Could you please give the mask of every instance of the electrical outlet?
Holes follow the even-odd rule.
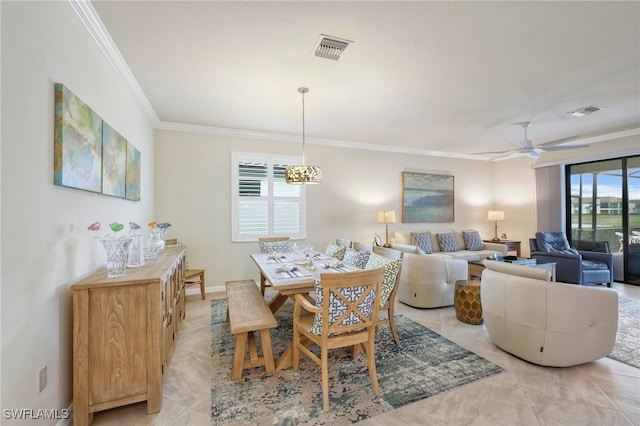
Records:
[[[40,370],[39,374],[39,378],[38,383],[39,383],[38,388],[38,393],[42,393],[45,388],[46,388],[47,384],[47,366],[45,366]]]

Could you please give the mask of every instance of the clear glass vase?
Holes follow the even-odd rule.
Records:
[[[162,240],[160,235],[157,230],[152,230],[148,239],[144,247],[144,259],[151,259],[156,258],[158,252],[164,247],[164,243]]]
[[[131,242],[131,238],[128,237],[124,238],[107,238],[101,239],[101,241],[105,251],[107,264],[107,274],[108,278],[120,277],[125,275],[125,269],[127,261],[128,249],[129,245]]]
[[[139,267],[144,265],[144,244],[142,235],[131,235],[131,242],[129,246],[127,265],[127,267]]]

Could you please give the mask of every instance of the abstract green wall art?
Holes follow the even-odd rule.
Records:
[[[102,149],[102,193],[108,195],[124,198],[125,194],[126,160],[127,150],[127,140],[107,123],[103,121]]]
[[[126,178],[126,196],[127,200],[140,201],[140,174],[141,170],[140,165],[140,152],[131,144],[127,144]]]
[[[135,201],[140,201],[141,193],[140,186],[141,152],[65,86],[60,83],[54,83],[55,98],[54,121],[54,185],[85,190]]]
[[[54,184],[79,189],[96,192],[101,192],[102,125],[102,119],[90,108],[63,85],[56,82],[55,87],[55,117],[54,140]]]

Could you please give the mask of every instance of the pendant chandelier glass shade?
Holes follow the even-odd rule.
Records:
[[[322,171],[320,167],[307,165],[305,163],[305,120],[304,97],[305,93],[308,93],[308,88],[304,87],[299,87],[298,91],[302,96],[302,165],[288,166],[285,170],[285,179],[288,184],[320,184],[322,181]]]

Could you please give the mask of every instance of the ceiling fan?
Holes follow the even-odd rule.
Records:
[[[589,144],[562,146],[562,144],[580,137],[577,135],[552,141],[534,146],[532,142],[527,135],[527,129],[531,123],[528,122],[517,123],[524,128],[524,140],[519,143],[510,143],[518,148],[509,150],[487,152],[473,153],[473,155],[502,154],[492,158],[493,159],[499,159],[516,153],[520,154],[524,154],[533,159],[536,159],[540,157],[539,151],[554,151],[589,147]]]

